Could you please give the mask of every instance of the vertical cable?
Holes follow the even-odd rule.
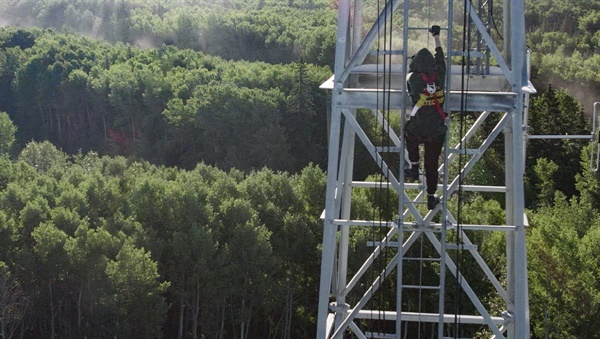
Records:
[[[371,227],[371,239],[373,246],[382,246],[383,244],[377,244],[377,241],[382,238],[379,237],[380,232],[375,229],[379,226],[376,225],[377,221],[381,222],[381,213],[380,209],[382,198],[381,194],[383,187],[383,177],[380,172],[379,174],[376,187],[375,198],[375,205],[372,210],[373,214],[372,220],[374,221],[373,227]],[[380,79],[379,57],[381,49],[381,42],[379,38],[377,41],[376,54],[376,90],[379,91],[380,86],[379,77]],[[380,327],[381,312],[380,312],[375,320],[371,315],[371,332],[378,332]],[[377,278],[377,272],[379,272],[381,265],[374,263],[379,263],[379,260],[375,260],[372,265],[371,274],[371,281],[375,281]],[[381,304],[381,292],[375,296],[375,289],[372,292],[371,300],[377,300],[377,304]],[[381,0],[377,0],[377,13],[381,12]],[[376,96],[376,106],[378,110],[380,106],[379,96]],[[378,19],[377,24],[378,31],[380,31],[380,24]],[[381,168],[381,163],[377,165]]]
[[[381,21],[377,21],[378,31],[383,33],[383,42],[380,37],[377,42],[376,65],[376,82],[377,92],[382,91],[381,102],[378,95],[376,104],[377,110],[381,109],[381,113],[384,119],[389,122],[389,113],[390,102],[389,89],[391,85],[391,51],[392,31],[390,28],[388,37],[388,24],[391,28],[391,13],[389,18],[387,8],[388,3],[384,0],[383,7],[381,0],[377,1],[377,12],[381,14],[382,8],[384,15],[383,20],[384,26],[380,27]],[[377,265],[373,264],[372,277],[374,282],[379,277],[380,287],[383,283],[386,275],[387,252],[387,243],[377,242],[386,239],[387,229],[381,226],[384,222],[384,218],[388,219],[390,200],[389,173],[389,167],[385,166],[387,173],[379,172],[375,209],[378,211],[376,218],[371,219],[379,222],[377,227],[372,228],[371,236],[374,244],[381,247],[380,257],[377,261]],[[385,327],[381,326],[385,304],[382,290],[373,299],[378,311],[378,326],[374,327],[374,331],[381,332]],[[388,123],[386,127],[381,127],[379,145],[383,153],[388,152],[391,145],[389,135],[391,126]],[[379,168],[383,169],[384,156],[380,153]],[[378,231],[374,230],[378,227]]]
[[[458,166],[459,174],[457,208],[456,247],[457,245],[456,264],[456,283],[454,331],[454,338],[460,338],[460,323],[457,318],[460,313],[462,276],[461,272],[463,260],[463,251],[461,246],[462,232],[461,224],[462,220],[463,191],[463,170],[466,145],[463,136],[465,133],[465,121],[467,102],[468,77],[471,63],[469,48],[471,43],[470,6],[469,0],[463,0],[463,28],[461,81],[461,95],[460,112],[459,135],[460,140]]]
[[[423,287],[423,263],[424,265],[423,256],[424,237],[422,234],[420,237],[420,248],[419,261],[418,259],[419,265],[419,286]],[[422,312],[422,288],[419,288],[418,293],[418,310],[419,316]],[[421,322],[419,317],[418,328],[418,338],[421,338],[421,332],[422,328]]]
[[[387,8],[392,8],[392,0],[382,2],[378,1],[378,11],[380,14],[383,9],[383,20],[377,22],[379,26],[381,21],[385,25],[377,29],[382,33],[378,40],[377,63],[377,91],[382,93],[380,103],[378,95],[377,102],[377,109],[381,109],[381,113],[384,119],[388,123],[380,128],[380,140],[379,144],[383,153],[389,153],[391,145],[390,131],[391,127],[389,123],[390,119],[390,107],[391,99],[390,95],[391,81],[391,67],[393,39],[392,21],[393,17],[393,11],[388,11]],[[391,195],[389,182],[390,172],[390,168],[385,165],[385,173],[379,172],[378,204],[380,225],[387,221],[389,217]],[[387,268],[388,256],[387,243],[381,243],[381,250],[380,257],[378,261],[380,264],[375,268],[380,273],[379,278],[381,288],[383,284],[387,273]],[[377,306],[379,313],[379,319],[384,319],[383,313],[386,305],[383,290],[378,295],[377,302]],[[386,234],[389,232],[387,227],[378,227],[379,231],[377,235],[380,240],[386,239]],[[384,155],[380,155],[380,162],[379,167],[383,170]],[[384,325],[381,329],[385,329]]]
[[[384,9],[385,13],[384,22],[384,54],[383,61],[384,65],[383,74],[383,113],[384,119],[388,122],[384,131],[382,128],[382,135],[383,139],[382,146],[386,149],[388,155],[391,146],[390,133],[391,126],[390,123],[390,106],[391,98],[390,94],[391,82],[391,67],[393,40],[393,11],[389,10],[389,18],[388,11]],[[385,209],[384,217],[389,220],[389,215],[391,195],[389,182],[390,172],[389,166],[386,166],[386,172],[383,179],[386,183]],[[381,260],[383,268],[381,281],[382,285],[384,278],[387,274],[386,270],[388,259],[388,255],[389,251],[385,249]],[[388,228],[380,227],[380,238],[383,239],[388,232]],[[385,4],[384,8],[393,8],[392,2],[395,0],[387,0]],[[383,301],[378,309],[383,309]],[[383,297],[383,292],[379,295]]]

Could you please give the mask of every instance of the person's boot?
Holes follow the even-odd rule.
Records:
[[[419,180],[419,165],[417,164],[412,164],[412,165],[409,169],[408,167],[404,169],[405,179],[406,181],[410,182],[414,182]]]
[[[429,210],[431,210],[435,208],[440,202],[440,199],[434,194],[428,194],[427,201],[427,205]]]

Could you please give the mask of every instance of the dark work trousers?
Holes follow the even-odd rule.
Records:
[[[427,140],[423,140],[419,138],[412,137],[407,135],[405,139],[406,141],[406,148],[409,154],[409,160],[413,163],[419,163],[419,145],[424,143],[424,166],[426,179],[427,191],[428,194],[433,194],[436,192],[438,181],[438,162],[446,136],[442,136]]]

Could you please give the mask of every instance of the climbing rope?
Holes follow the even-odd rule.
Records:
[[[459,338],[461,333],[460,328],[460,324],[458,316],[461,312],[462,287],[462,274],[460,274],[463,266],[462,229],[461,225],[462,221],[463,207],[463,169],[466,152],[465,151],[467,146],[464,140],[466,126],[465,122],[467,102],[468,98],[467,93],[469,77],[469,71],[471,63],[470,51],[471,41],[471,29],[470,4],[467,0],[463,0],[463,5],[464,9],[463,14],[463,20],[461,70],[461,90],[460,109],[459,132],[460,141],[459,146],[458,168],[459,172],[458,183],[459,187],[457,196],[456,233],[456,283],[454,312],[454,338]]]
[[[388,258],[388,251],[384,248],[388,244],[378,243],[387,237],[388,228],[378,226],[389,220],[390,200],[389,167],[385,166],[387,173],[379,172],[378,179],[378,186],[376,190],[375,205],[372,211],[374,223],[379,223],[371,228],[371,240],[374,245],[382,247],[379,257],[372,266],[371,282],[379,279],[382,284],[387,274],[386,270]],[[377,21],[378,31],[382,32],[383,39],[378,39],[376,52],[377,90],[382,92],[383,96],[377,96],[376,108],[381,112],[385,121],[390,121],[390,110],[391,66],[391,60],[392,54],[387,52],[392,50],[392,17],[388,17],[388,12],[384,11],[385,15],[383,19],[384,27],[380,27],[382,21]],[[373,316],[370,323],[372,332],[383,332],[385,328],[382,321],[386,304],[383,292],[373,296],[373,303],[378,311],[377,317]],[[388,150],[392,146],[389,138],[391,127],[389,123],[380,129],[379,144],[383,150]],[[377,5],[377,12],[381,13],[388,4],[385,0],[378,0]],[[379,168],[383,169],[384,158],[381,154]]]

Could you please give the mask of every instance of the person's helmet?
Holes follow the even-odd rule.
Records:
[[[427,48],[423,48],[416,53],[412,58],[412,60],[409,66],[409,72],[421,72],[429,74],[434,72],[435,66],[435,60],[432,54]]]

